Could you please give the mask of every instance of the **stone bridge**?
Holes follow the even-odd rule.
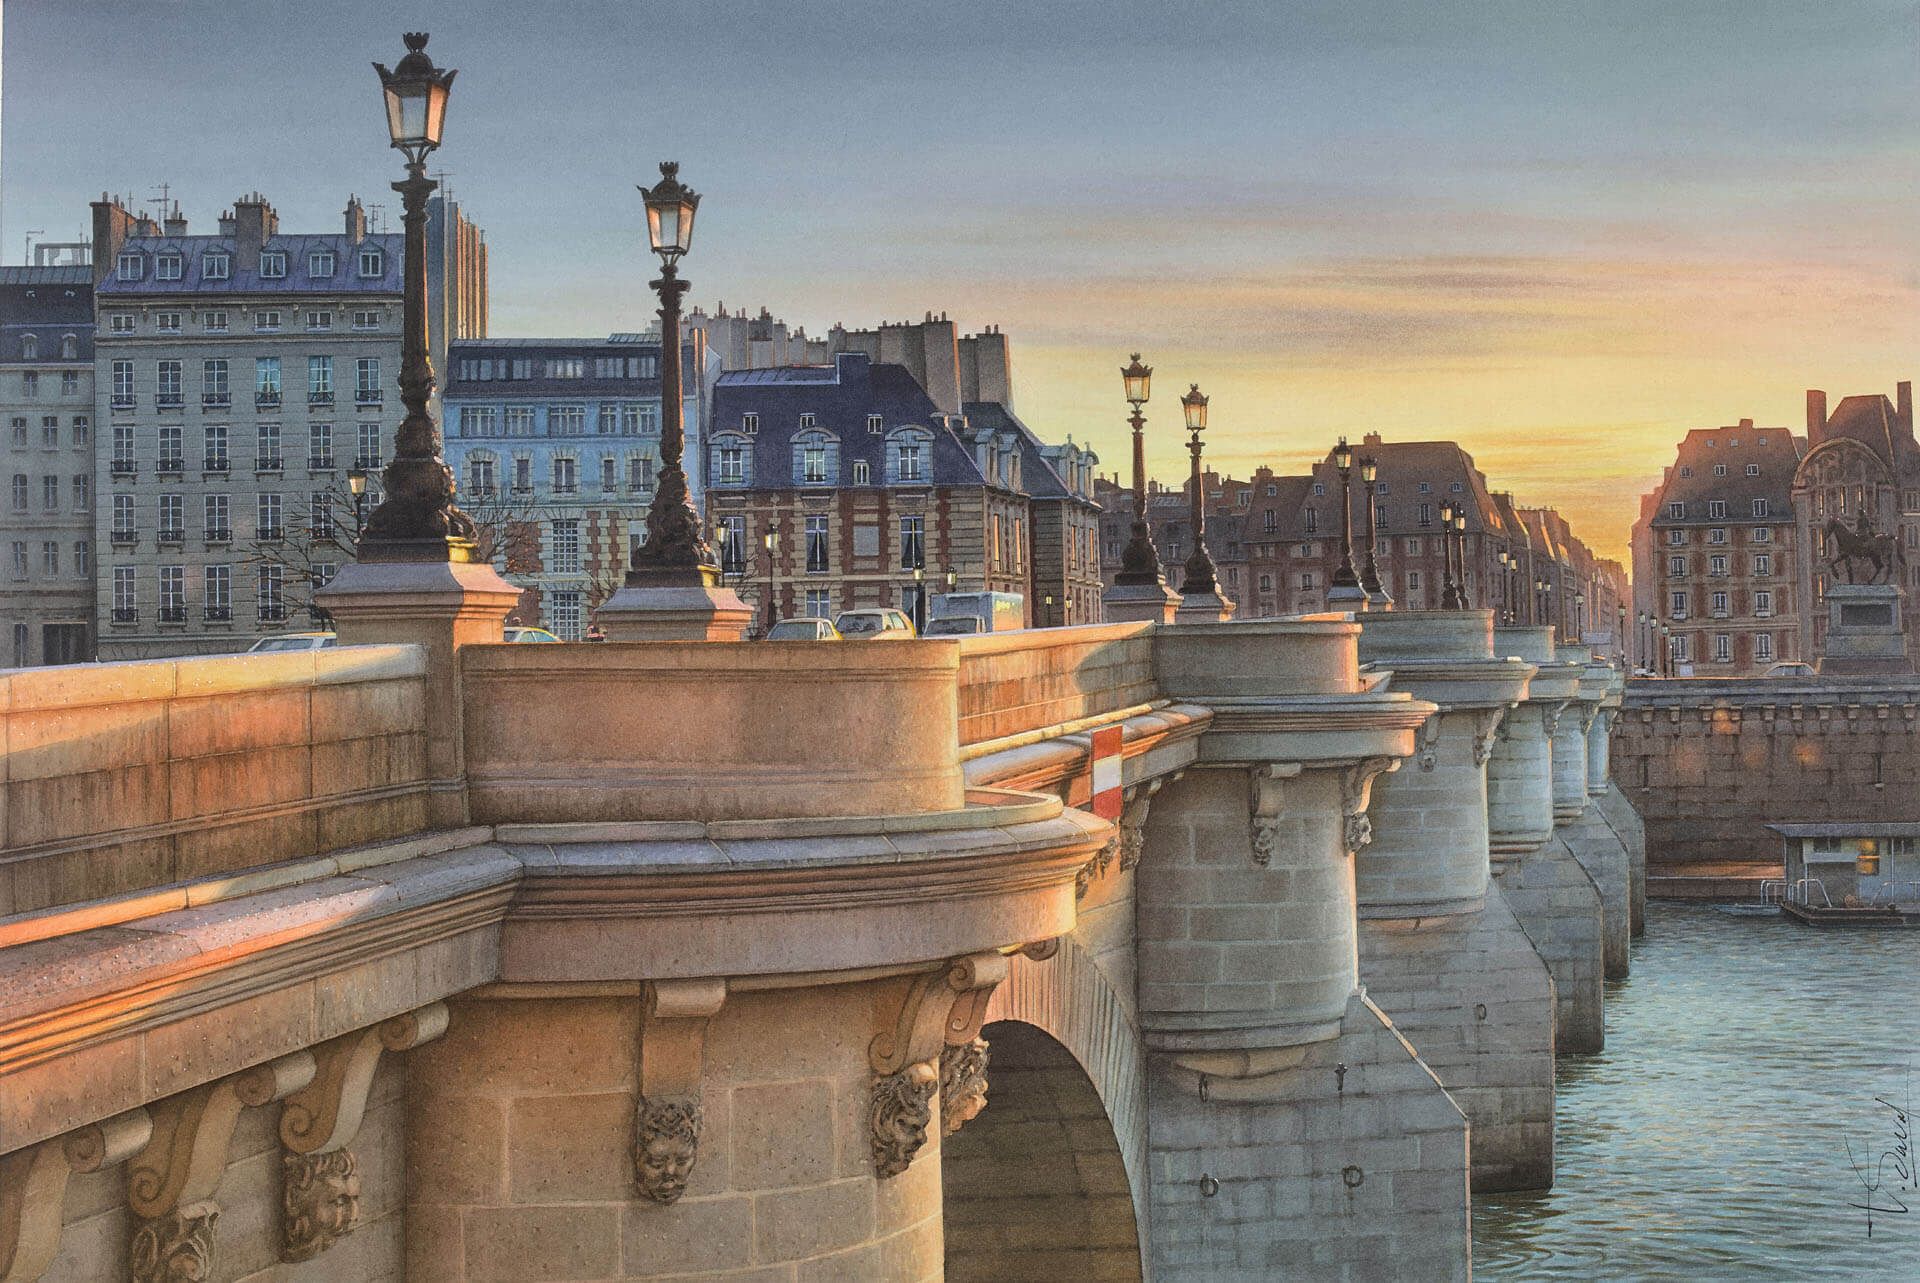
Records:
[[[1607,727],[1621,684],[1586,652],[1554,648],[1546,629],[1495,629],[1487,612],[1399,613],[1214,624],[1120,624],[895,644],[496,645],[507,602],[456,590],[406,603],[338,602],[341,649],[0,673],[0,1280],[407,1280],[1466,1279],[1470,1189],[1540,1189],[1553,1180],[1553,1055],[1599,1047],[1601,976],[1625,972],[1640,843],[1634,812],[1607,785]]]

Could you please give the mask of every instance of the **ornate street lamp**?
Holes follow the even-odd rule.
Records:
[[[1543,574],[1536,581],[1537,599],[1539,603],[1537,622],[1543,622],[1550,627],[1554,626],[1551,610],[1551,598],[1552,580]]]
[[[1513,559],[1508,549],[1502,546],[1497,553],[1497,562],[1500,568],[1501,576],[1500,607],[1505,622],[1513,623],[1513,614],[1511,598],[1511,575]]]
[[[915,633],[924,632],[927,620],[927,600],[924,580],[925,574],[923,561],[918,561],[912,571],[916,594],[915,609]]]
[[[1354,454],[1343,435],[1338,441],[1332,455],[1340,482],[1342,506],[1341,536],[1342,540],[1341,562],[1331,579],[1328,601],[1330,607],[1338,601],[1354,601],[1366,597],[1354,565],[1353,555],[1351,495],[1351,475]]]
[[[364,528],[364,511],[368,474],[363,468],[356,466],[347,471],[349,489],[354,501],[355,525],[356,544]]]
[[[1185,563],[1181,591],[1186,597],[1216,593],[1216,571],[1205,545],[1205,498],[1202,476],[1202,448],[1201,435],[1207,424],[1208,397],[1200,392],[1196,382],[1181,399],[1186,426],[1190,433],[1191,480],[1190,522],[1193,532],[1193,549]]]
[[[454,70],[436,68],[426,52],[427,33],[407,33],[404,37],[408,52],[393,69],[373,63],[381,82],[392,146],[407,158],[406,179],[392,184],[403,200],[404,272],[402,360],[398,380],[405,415],[395,435],[395,457],[383,472],[384,497],[357,533],[357,557],[363,561],[469,561],[472,556],[476,531],[473,521],[453,504],[455,479],[441,457],[442,439],[428,408],[435,382],[428,353],[426,230],[426,200],[439,184],[425,176],[426,158],[440,143]]]
[[[1454,546],[1452,530],[1456,512],[1451,501],[1445,501],[1441,508],[1441,537],[1443,545],[1443,588],[1440,606],[1441,610],[1459,610],[1465,607],[1454,572]]]
[[[1133,407],[1129,422],[1132,429],[1133,461],[1133,516],[1129,541],[1123,553],[1121,570],[1115,576],[1115,585],[1162,585],[1164,581],[1148,523],[1146,505],[1146,474],[1143,438],[1144,418],[1141,408],[1149,399],[1151,368],[1141,362],[1140,353],[1133,353],[1129,364],[1121,369],[1125,399]]]
[[[1378,520],[1376,501],[1378,473],[1377,460],[1370,456],[1359,459],[1359,467],[1365,491],[1365,558],[1361,573],[1361,585],[1367,594],[1370,606],[1384,608],[1392,606],[1392,598],[1385,588],[1379,572],[1376,555]]]
[[[948,593],[952,593],[956,590],[958,577],[957,570],[949,566],[944,573],[945,585]]]
[[[677,263],[690,247],[699,196],[678,180],[678,162],[660,163],[661,180],[651,189],[642,187],[650,244],[662,261],[661,275],[649,284],[660,296],[662,422],[660,452],[662,467],[647,518],[647,537],[635,554],[625,582],[632,587],[713,587],[719,579],[713,552],[703,537],[700,520],[692,505],[682,458],[685,449],[680,329],[681,301],[690,284],[678,278]]]
[[[1468,582],[1466,527],[1465,507],[1456,506],[1452,520],[1452,536],[1457,544],[1458,586],[1459,609],[1472,609],[1471,593]]]

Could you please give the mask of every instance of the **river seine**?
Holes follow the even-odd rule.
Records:
[[[1651,903],[1645,937],[1634,945],[1631,978],[1608,987],[1606,1050],[1599,1056],[1562,1059],[1558,1073],[1556,1185],[1548,1194],[1480,1197],[1473,1218],[1475,1278],[1481,1280],[1920,1280],[1920,1193],[1913,1176],[1916,1127],[1905,1124],[1911,1068],[1913,1105],[1920,1108],[1920,930],[1891,928],[1814,930],[1774,918],[1736,917],[1711,909]]]

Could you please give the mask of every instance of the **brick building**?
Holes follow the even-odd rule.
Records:
[[[525,594],[510,623],[546,627],[567,641],[584,638],[593,612],[622,583],[634,548],[644,540],[644,524],[658,473],[661,418],[660,339],[657,333],[615,334],[604,339],[494,339],[450,344],[445,403],[446,459],[458,479],[460,504],[474,517],[489,557]],[[682,343],[683,415],[688,461],[698,461],[709,372],[702,336],[696,331]],[[698,502],[698,464],[688,470]]]
[[[87,265],[0,267],[0,412],[8,426],[0,442],[0,473],[7,479],[8,495],[0,516],[0,551],[6,558],[0,577],[0,619],[5,625],[5,664],[15,667],[82,662],[94,657],[94,357],[93,274]]]
[[[1636,527],[1636,557],[1648,575],[1640,609],[1649,610],[1672,629],[1671,651],[1676,672],[1718,676],[1760,675],[1776,662],[1799,659],[1814,652],[1802,634],[1806,589],[1795,580],[1804,532],[1795,526],[1793,490],[1800,449],[1788,428],[1757,426],[1750,418],[1731,426],[1690,431],[1680,444],[1676,458],[1647,503],[1644,523]]]
[[[724,372],[717,381],[704,459],[709,516],[724,570],[756,609],[760,627],[773,616],[828,615],[855,606],[917,607],[920,591],[941,592],[951,570],[957,590],[1021,593],[1029,625],[1091,623],[1099,618],[1098,512],[1091,495],[1095,456],[1078,445],[1046,446],[1000,402],[963,402],[965,413],[944,413],[908,366],[874,361],[864,352],[841,352],[830,365]]]

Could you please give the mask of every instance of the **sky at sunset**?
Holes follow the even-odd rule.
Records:
[[[243,191],[263,190],[290,231],[335,226],[348,192],[395,205],[372,60],[396,61],[401,29],[429,29],[437,61],[460,68],[438,165],[489,238],[496,335],[587,334],[644,327],[651,312],[635,188],[671,157],[705,198],[687,272],[697,301],[771,310],[814,331],[946,311],[967,330],[998,323],[1014,342],[1017,410],[1042,436],[1091,442],[1110,472],[1126,459],[1118,366],[1137,348],[1156,369],[1149,467],[1168,480],[1185,473],[1174,399],[1193,380],[1212,396],[1211,461],[1242,474],[1263,461],[1295,470],[1340,434],[1462,441],[1499,489],[1561,508],[1599,551],[1622,557],[1636,502],[1686,430],[1740,419],[1800,428],[1805,388],[1878,393],[1919,372],[1920,7],[1912,3],[1685,3],[1147,3],[1032,0],[660,4],[653,0],[431,3],[373,0],[6,0],[0,90],[0,259],[19,261],[27,231],[71,239],[102,189],[148,198],[166,181],[197,231]]]

